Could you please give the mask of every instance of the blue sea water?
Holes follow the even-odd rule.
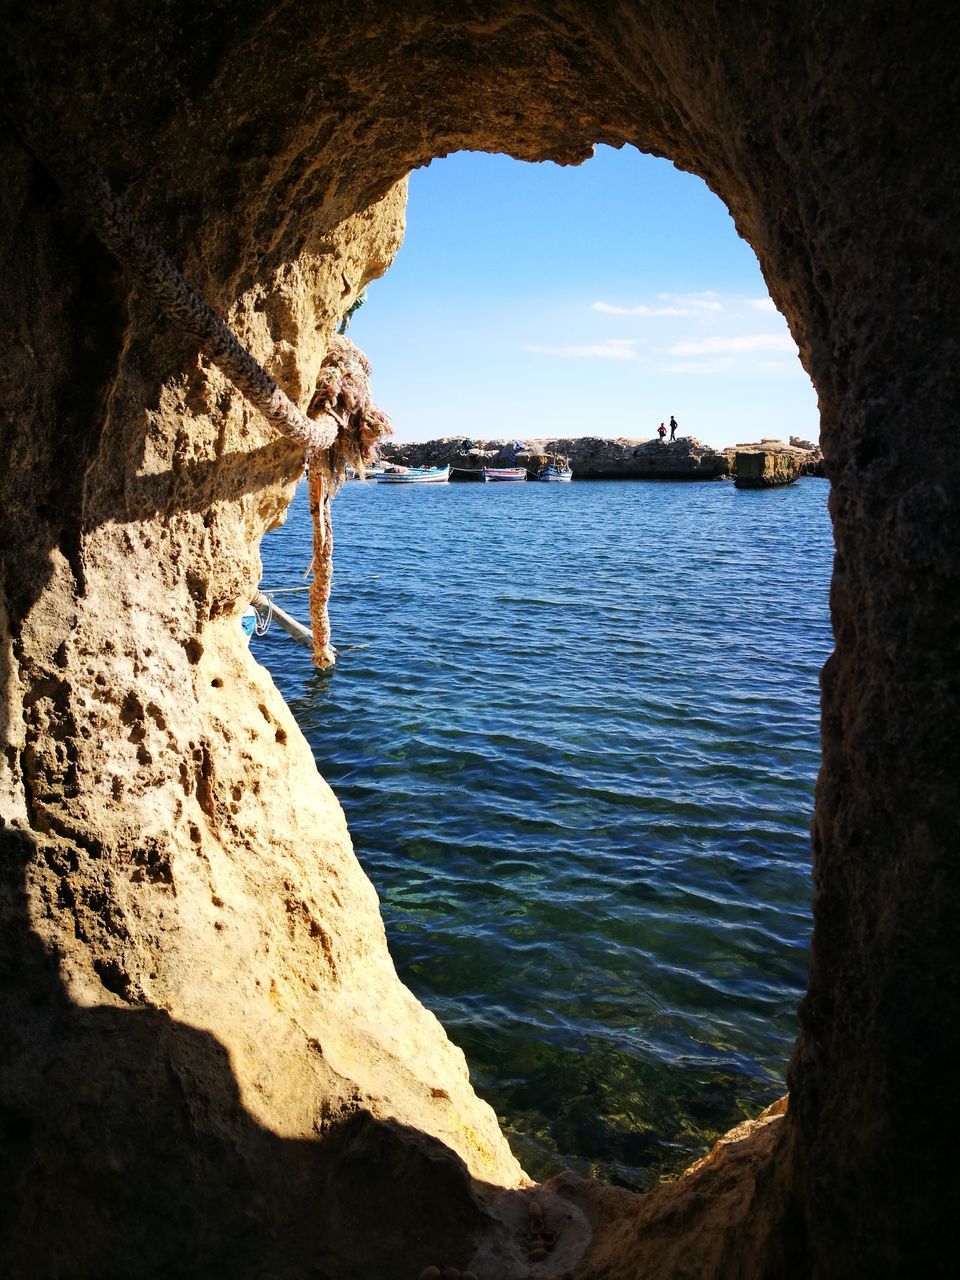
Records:
[[[252,650],[273,674],[345,809],[358,855],[380,894],[392,953],[401,976],[465,1050],[476,1089],[493,1104],[523,1165],[541,1178],[565,1167],[641,1189],[687,1166],[720,1133],[781,1095],[807,968],[811,894],[809,825],[819,753],[818,672],[831,647],[827,599],[832,550],[825,481],[806,479],[782,490],[738,491],[728,482],[401,486],[349,483],[334,501],[335,571],[331,613],[340,660],[332,675],[313,672],[308,655],[274,627]],[[302,485],[284,527],[262,543],[265,589],[299,584],[311,557],[309,516]],[[276,601],[308,622],[307,595],[289,591]]]

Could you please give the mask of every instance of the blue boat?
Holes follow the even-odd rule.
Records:
[[[525,467],[505,467],[501,468],[483,467],[483,482],[525,482],[527,478],[527,472]]]

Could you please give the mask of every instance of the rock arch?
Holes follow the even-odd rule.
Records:
[[[645,1207],[570,1189],[595,1231],[575,1275],[841,1276],[945,1273],[956,1188],[950,1120],[957,1037],[956,873],[960,479],[953,438],[959,403],[953,313],[957,272],[956,15],[947,6],[738,4],[717,0],[549,0],[244,6],[176,1],[134,18],[125,6],[11,8],[3,21],[13,58],[32,57],[60,119],[97,155],[130,203],[301,407],[335,321],[367,280],[386,268],[402,236],[402,177],[413,166],[460,147],[576,162],[597,142],[636,144],[706,178],[755,250],[819,394],[837,549],[831,604],[837,649],[823,673],[823,764],[814,823],[815,932],[810,983],[790,1075],[792,1106],[737,1173],[736,1151],[705,1172],[733,1188],[717,1218],[707,1211],[718,1184],[694,1180]],[[443,1035],[396,983],[382,947],[371,889],[352,867],[343,820],[276,693],[230,639],[232,612],[256,580],[258,536],[282,513],[302,458],[251,413],[102,251],[10,130],[3,135],[4,361],[2,524],[4,923],[3,1157],[15,1192],[5,1203],[6,1269],[15,1274],[102,1274],[107,1247],[120,1274],[195,1242],[194,1273],[226,1259],[237,1269],[398,1276],[414,1239],[365,1221],[359,1241],[350,1190],[385,1172],[443,1206],[419,1239],[447,1249],[492,1221],[491,1201],[471,1198],[450,1146],[481,1182],[515,1186],[520,1175]],[[308,1227],[311,1177],[325,1188],[321,1238]],[[222,1197],[209,1191],[219,1166],[228,1170]],[[202,1222],[189,1198],[202,1185]]]

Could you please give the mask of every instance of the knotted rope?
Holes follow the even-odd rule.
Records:
[[[94,161],[62,125],[35,89],[31,75],[20,66],[9,65],[2,92],[4,105],[23,141],[81,213],[101,241],[178,326],[194,339],[205,357],[215,364],[254,407],[285,435],[311,451],[310,500],[314,521],[315,575],[311,593],[311,613],[314,623],[314,663],[322,668],[333,664],[336,655],[331,647],[327,606],[332,573],[332,532],[328,502],[343,479],[345,464],[362,465],[373,456],[378,438],[389,431],[389,422],[370,400],[366,358],[345,338],[334,337],[307,417],[275,383],[220,316],[187,281],[173,261],[131,214]],[[345,342],[349,350],[334,347]]]
[[[282,391],[224,322],[183,276],[172,260],[130,213],[95,162],[61,124],[35,90],[28,75],[10,75],[3,97],[15,126],[25,143],[85,218],[96,235],[178,326],[195,338],[203,354],[218,366],[250,403],[283,433],[308,448],[325,449],[335,441],[340,423],[329,413],[324,421],[310,421]]]
[[[329,598],[332,581],[333,534],[330,507],[331,499],[345,481],[347,466],[354,466],[363,476],[365,466],[376,456],[380,440],[390,432],[389,419],[373,403],[370,386],[370,365],[364,353],[348,338],[336,334],[331,340],[319,373],[310,413],[334,410],[344,423],[333,446],[322,453],[312,450],[309,471],[309,500],[313,526],[314,572],[310,599],[314,649],[314,664],[321,669],[334,664],[335,652],[330,642]]]

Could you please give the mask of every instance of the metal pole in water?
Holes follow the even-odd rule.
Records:
[[[278,626],[294,639],[313,651],[313,639],[311,631],[288,614],[273,601],[257,589],[253,594],[252,603],[255,607],[265,612],[275,620]]]

